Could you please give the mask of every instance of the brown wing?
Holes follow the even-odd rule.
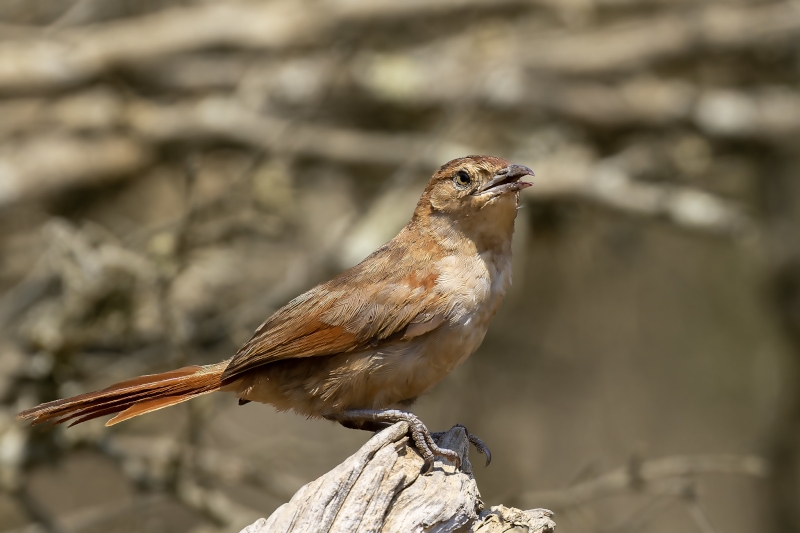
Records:
[[[225,369],[222,380],[226,381],[255,367],[288,358],[322,356],[356,351],[373,347],[378,348],[384,343],[392,340],[417,336],[437,328],[443,323],[447,310],[441,297],[434,289],[437,276],[433,269],[435,258],[430,250],[415,258],[406,255],[406,247],[394,243],[383,247],[359,264],[330,281],[314,288],[291,301],[259,327],[252,338],[236,354]]]

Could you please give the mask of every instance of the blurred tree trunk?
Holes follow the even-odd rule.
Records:
[[[769,450],[772,468],[769,502],[772,507],[772,532],[800,532],[800,177],[797,170],[800,166],[800,155],[794,153],[775,157],[774,161],[778,162],[772,176],[765,178],[768,184],[765,198],[768,217],[766,222],[767,242],[770,252],[771,267],[770,294],[781,325],[789,342],[790,357],[786,361],[781,384],[781,404],[775,422]]]

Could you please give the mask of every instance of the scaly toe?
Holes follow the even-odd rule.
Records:
[[[462,464],[461,459],[457,452],[449,449],[444,448],[434,445],[431,450],[434,454],[443,457],[448,460],[454,463],[457,470],[460,470]]]
[[[455,451],[443,448],[437,445],[427,428],[422,422],[417,419],[408,420],[410,428],[411,438],[422,457],[425,462],[423,469],[423,474],[429,473],[433,469],[435,457],[440,456],[454,463],[457,469],[461,469],[461,460],[459,455]]]

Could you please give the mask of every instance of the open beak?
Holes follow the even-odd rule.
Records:
[[[534,176],[534,173],[529,167],[513,164],[498,171],[492,179],[475,192],[479,194],[489,191],[493,193],[502,194],[508,192],[516,192],[533,185],[529,182],[519,181],[523,176]]]

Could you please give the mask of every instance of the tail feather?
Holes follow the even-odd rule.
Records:
[[[160,398],[138,402],[132,405],[108,421],[105,425],[110,426],[137,416],[151,412],[180,403],[187,401],[194,398],[214,391],[214,389],[193,394],[178,396],[172,396],[164,398]]]
[[[78,418],[73,417],[69,419],[65,419],[56,421],[55,424],[59,424],[64,423],[70,420],[69,427],[106,415],[118,413],[120,408],[116,407],[108,407],[110,408],[100,409],[96,410]],[[35,424],[39,422],[34,422]],[[108,425],[108,422],[105,424]]]
[[[159,374],[141,376],[117,383],[105,389],[46,403],[20,413],[19,417],[35,424],[46,422],[57,424],[72,421],[71,426],[105,415],[119,413],[105,425],[112,425],[127,419],[185,401],[220,389],[222,374],[227,362],[204,366],[190,366]]]

